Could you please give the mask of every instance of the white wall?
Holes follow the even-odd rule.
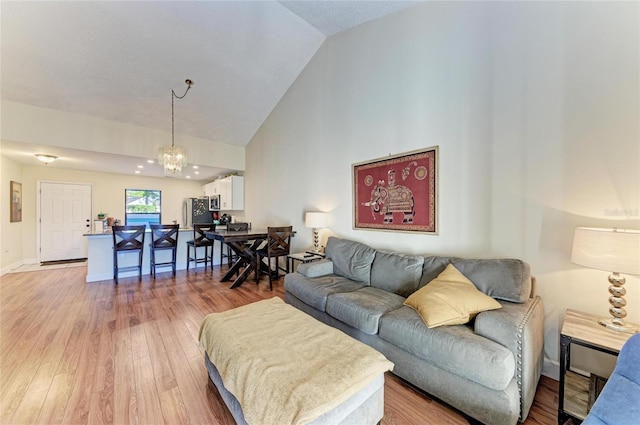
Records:
[[[201,183],[188,181],[180,179],[160,178],[80,171],[55,168],[22,166],[23,210],[22,241],[22,259],[26,262],[34,262],[37,258],[36,252],[37,240],[36,227],[37,209],[37,192],[38,182],[56,182],[92,184],[93,210],[94,217],[101,212],[105,213],[112,217],[124,220],[124,192],[126,188],[160,190],[162,197],[162,221],[166,223],[176,220],[181,224],[182,198],[199,196],[203,193]],[[3,191],[5,185],[3,176]]]
[[[330,233],[381,248],[411,253],[490,257],[505,256],[522,258],[530,263],[537,278],[536,292],[544,299],[546,315],[545,374],[557,375],[559,328],[566,308],[607,315],[607,273],[585,269],[569,262],[574,226],[591,225],[640,228],[639,39],[640,4],[636,2],[427,2],[329,38],[259,130],[246,150],[246,217],[258,225],[291,223],[298,230],[293,247],[304,248],[311,245],[311,229],[304,229],[304,211],[330,211],[330,229],[320,233],[324,242]],[[352,230],[351,164],[433,145],[440,145],[439,202],[439,235]],[[640,323],[640,278],[627,276],[629,320]]]
[[[10,223],[10,212],[11,208],[10,197],[10,182],[14,181],[19,183],[23,183],[22,167],[18,163],[0,155],[0,275],[12,268],[14,268],[22,264],[22,254],[23,248],[22,237],[24,218],[22,222]]]

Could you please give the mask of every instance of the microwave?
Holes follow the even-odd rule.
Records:
[[[216,211],[220,210],[220,195],[214,195],[209,197],[209,210],[212,211]]]

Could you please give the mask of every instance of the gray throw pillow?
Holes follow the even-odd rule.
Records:
[[[525,302],[530,296],[532,288],[530,271],[530,267],[526,262],[516,259],[466,259],[456,258],[451,262],[461,273],[474,283],[477,288],[484,293],[494,298],[519,303]]]
[[[326,259],[321,260],[308,263],[303,263],[299,265],[296,271],[306,277],[311,278],[323,276],[333,274],[333,261]]]
[[[362,282],[368,285],[370,284],[371,266],[375,256],[375,250],[369,246],[353,241],[340,239],[335,237],[329,237],[327,242],[326,251],[327,258],[332,260],[333,264],[334,274],[345,277],[358,282]]]
[[[423,287],[437,277],[441,273],[444,271],[448,264],[452,262],[453,257],[426,256],[424,260],[422,275],[418,288],[419,289]]]
[[[383,252],[377,251],[371,269],[371,286],[406,297],[416,291],[421,278],[424,259],[423,257]]]

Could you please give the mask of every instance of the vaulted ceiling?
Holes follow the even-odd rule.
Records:
[[[175,106],[176,132],[207,140],[242,146],[246,145],[272,110],[328,36],[418,3],[414,1],[267,1],[5,1],[1,2],[1,95],[4,100],[101,118],[138,126],[170,131],[171,88],[180,96],[186,88],[185,79],[192,79],[195,85],[184,100],[177,100]]]

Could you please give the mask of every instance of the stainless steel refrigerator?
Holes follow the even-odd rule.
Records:
[[[188,228],[192,227],[194,223],[199,224],[213,223],[213,212],[209,210],[209,198],[184,198],[183,203],[182,212],[183,216],[182,225],[184,228]]]

